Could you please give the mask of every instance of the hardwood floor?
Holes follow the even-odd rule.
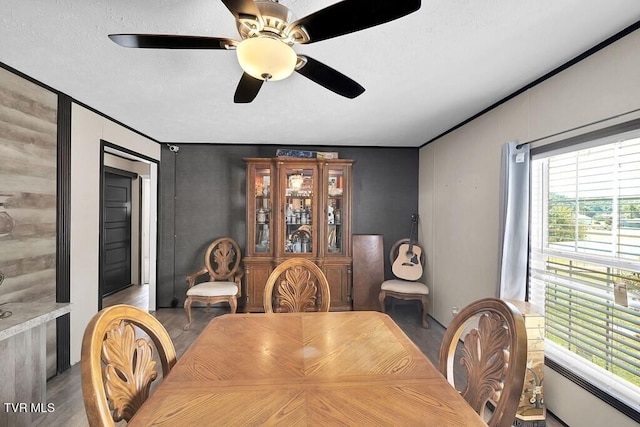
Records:
[[[144,284],[142,285],[132,285],[120,291],[102,298],[103,308],[119,304],[129,304],[146,310],[149,306],[149,284]]]
[[[35,421],[34,426],[62,426],[83,427],[88,425],[84,410],[81,388],[80,367],[79,362],[66,372],[51,379],[47,384],[47,401],[55,405],[55,412],[43,415]],[[407,335],[423,352],[432,362],[436,363],[440,345],[445,329],[431,317],[429,321],[430,329],[422,329],[418,307],[410,302],[405,304],[398,304],[387,312]],[[182,308],[157,309],[155,316],[160,320],[167,330],[173,341],[179,358],[200,333],[209,321],[214,317],[228,312],[228,308],[213,308],[208,312],[203,308],[192,308],[193,322],[189,331],[184,331],[183,327],[186,322],[186,317]],[[546,427],[562,427],[563,423],[554,418],[552,414],[548,414]],[[134,290],[130,291],[133,302],[136,297]]]

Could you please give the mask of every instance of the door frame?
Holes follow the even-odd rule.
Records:
[[[148,311],[156,311],[156,297],[158,270],[157,257],[157,249],[159,244],[158,225],[159,205],[158,207],[159,183],[159,160],[144,155],[101,139],[100,142],[100,153],[99,214],[99,246],[98,269],[98,310],[102,310],[102,289],[104,280],[102,276],[102,253],[104,242],[104,238],[102,230],[103,226],[104,194],[104,174],[106,168],[112,169],[104,165],[104,157],[105,153],[112,154],[129,160],[142,162],[149,165],[149,173],[151,193],[150,195],[149,218],[150,272],[149,285],[149,304]],[[134,225],[132,221],[132,226],[140,227],[140,220]],[[141,235],[143,233],[139,233],[139,240]]]

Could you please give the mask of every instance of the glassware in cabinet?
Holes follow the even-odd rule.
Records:
[[[254,187],[249,189],[254,196],[249,199],[253,202],[248,207],[253,214],[252,225],[249,235],[249,247],[252,248],[254,254],[271,254],[272,250],[272,222],[273,210],[272,179],[272,172],[270,164],[262,165],[258,164],[251,167],[249,172],[250,178],[249,183]]]
[[[313,228],[315,223],[314,198],[316,196],[315,183],[317,172],[315,167],[296,166],[292,165],[284,169],[282,186],[284,190],[283,225],[283,229],[284,252],[298,254],[315,253],[314,244]]]
[[[345,186],[345,179],[346,171],[344,167],[329,167],[327,170],[327,199],[326,203],[327,215],[326,221],[327,227],[327,253],[332,254],[344,254],[345,222],[344,223],[346,205],[343,200],[346,196]]]

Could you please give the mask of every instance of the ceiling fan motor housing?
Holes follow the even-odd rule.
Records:
[[[256,0],[255,4],[261,15],[260,17],[246,16],[241,16],[237,21],[237,25],[238,31],[242,39],[265,36],[276,38],[290,45],[294,43],[304,43],[309,41],[309,37],[304,28],[298,25],[290,25],[294,20],[294,16],[288,8],[274,1],[268,0]]]

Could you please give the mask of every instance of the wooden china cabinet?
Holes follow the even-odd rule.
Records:
[[[263,311],[263,293],[265,284],[272,270],[283,261],[292,257],[301,257],[310,259],[322,269],[330,284],[331,310],[351,310],[351,267],[352,263],[351,242],[351,182],[353,161],[340,159],[274,158],[245,158],[247,169],[247,243],[244,259],[246,291],[245,310],[251,312]]]

